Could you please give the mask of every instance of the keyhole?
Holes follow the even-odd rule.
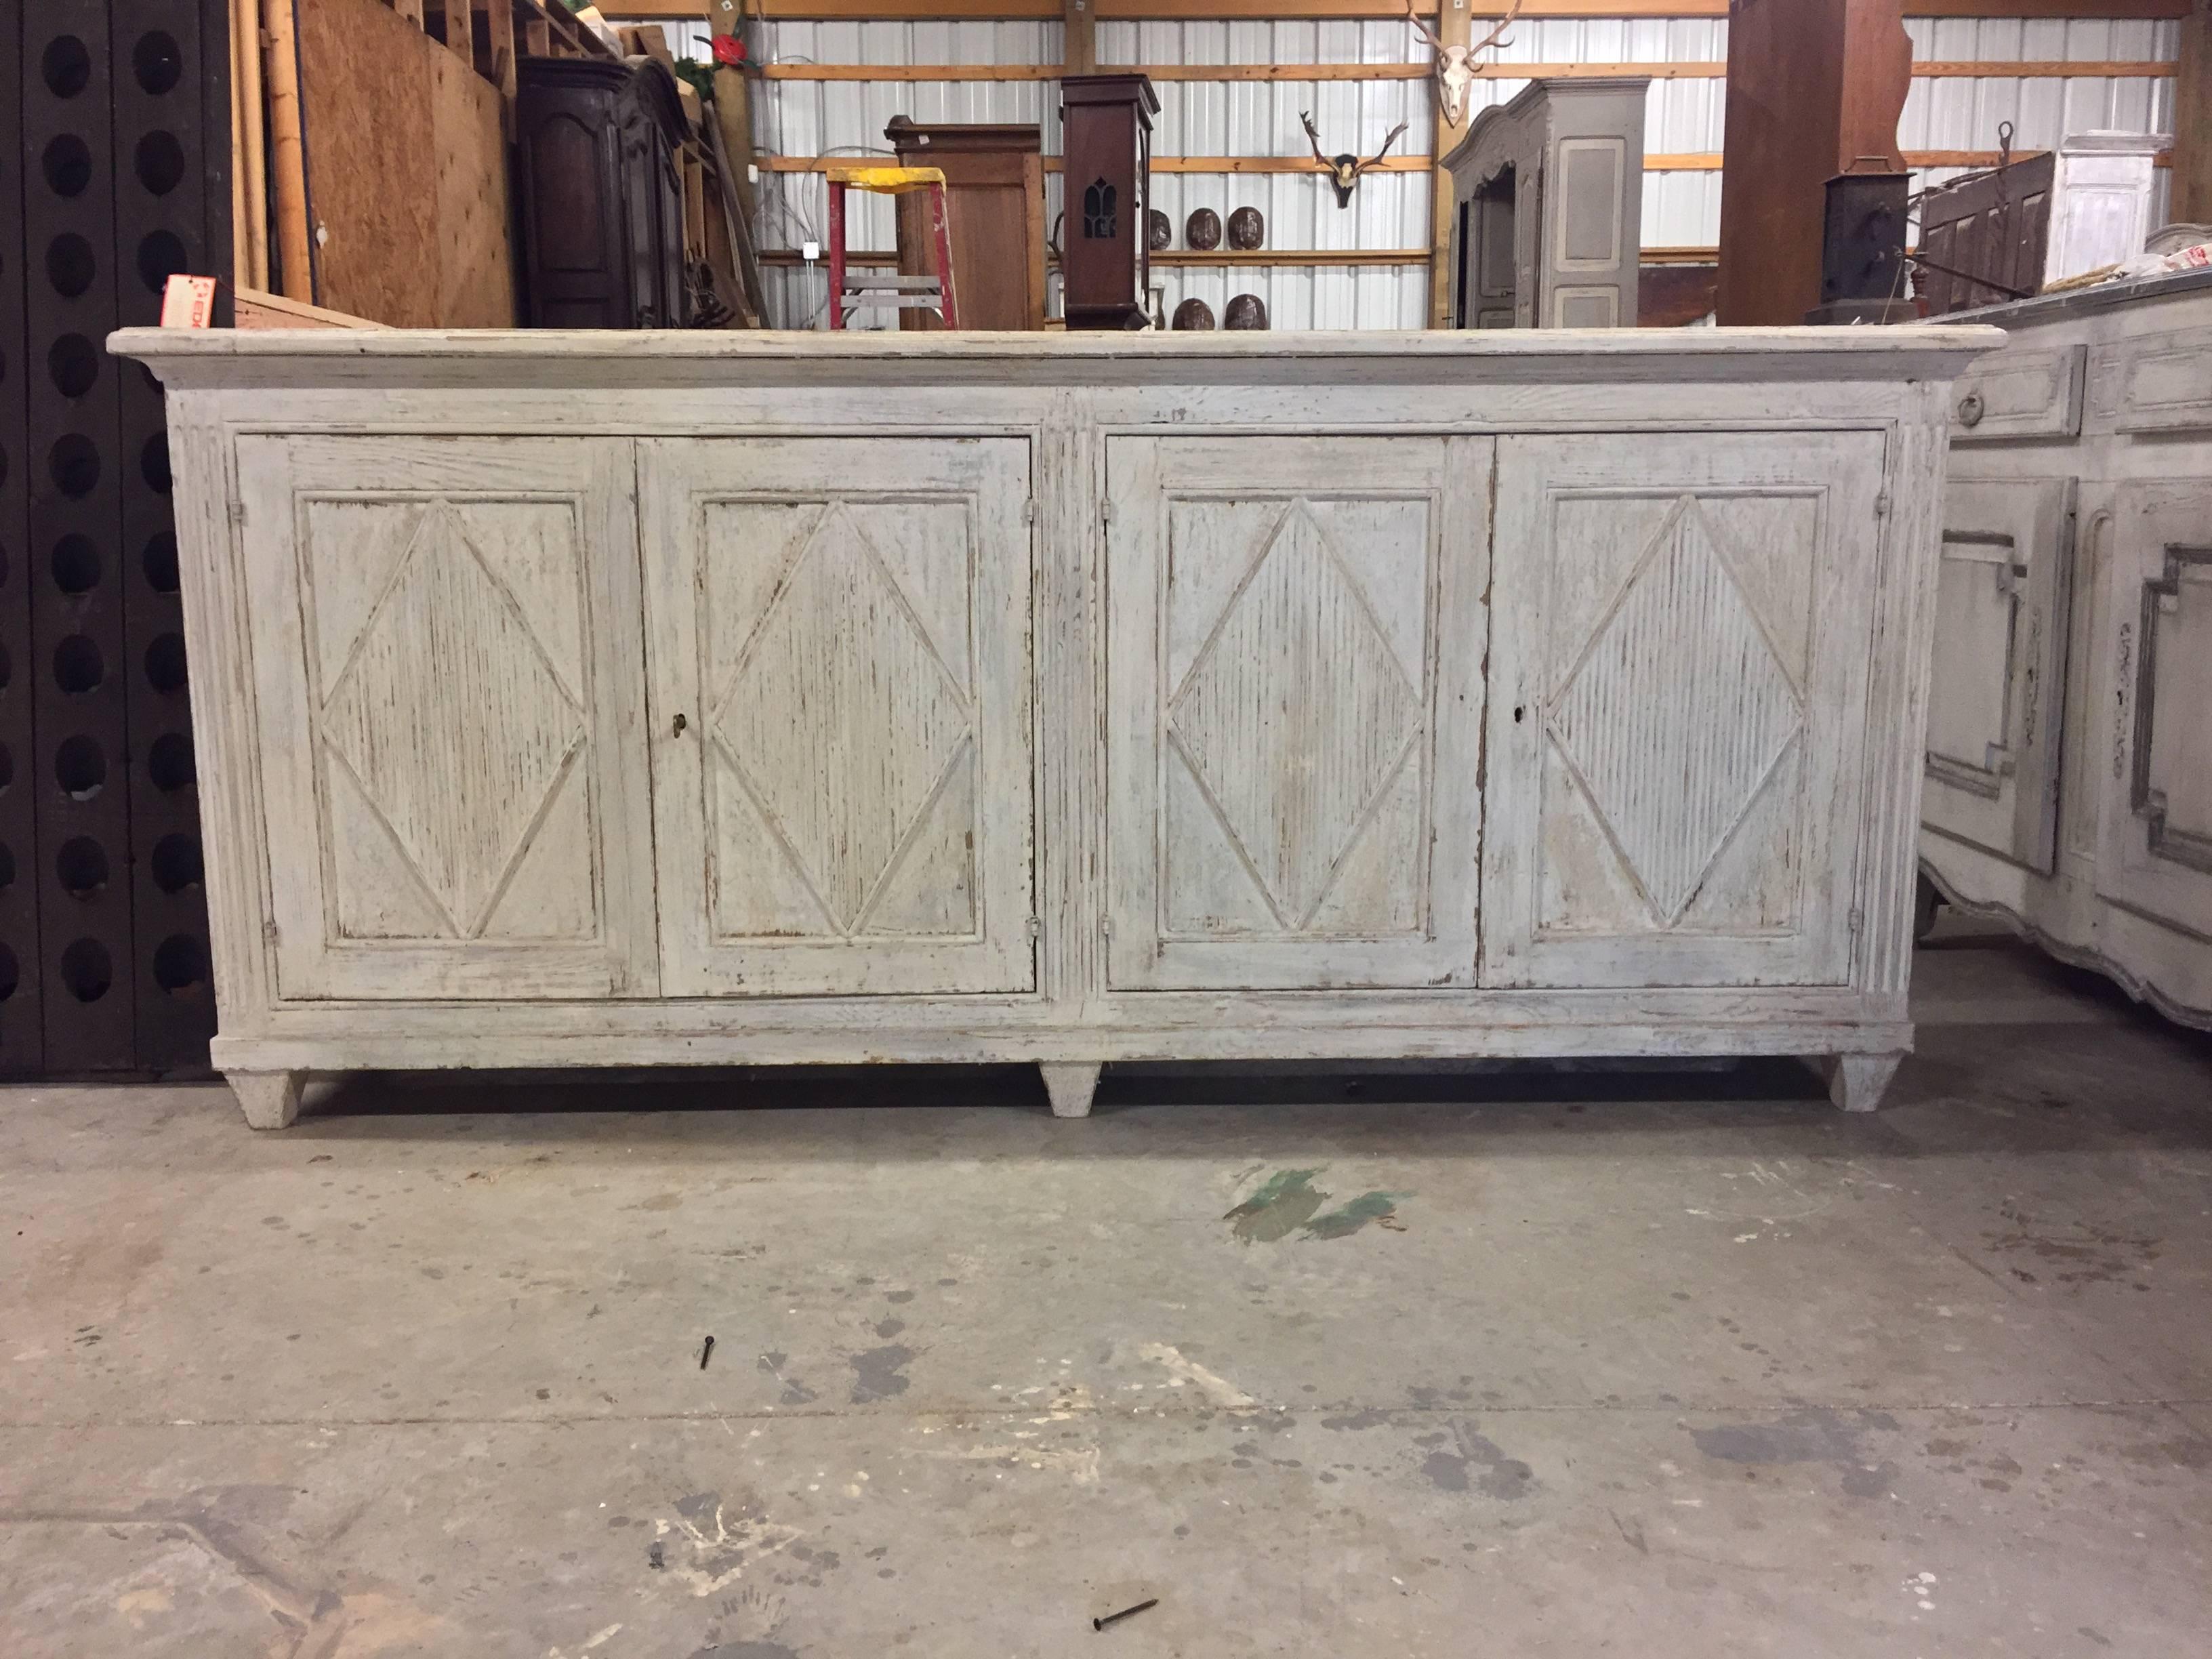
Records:
[[[1513,713],[1513,719],[1516,724],[1522,723],[1524,718],[1525,706],[1516,706]]]
[[[682,713],[678,713],[673,717],[672,726],[673,735],[681,736],[687,728],[687,717]]]

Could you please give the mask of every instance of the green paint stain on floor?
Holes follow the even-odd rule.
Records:
[[[1279,1170],[1249,1197],[1225,1214],[1235,1235],[1243,1243],[1278,1242],[1297,1231],[1311,1239],[1329,1240],[1350,1237],[1372,1222],[1392,1231],[1404,1231],[1396,1216],[1396,1204],[1411,1194],[1372,1190],[1327,1213],[1319,1213],[1333,1194],[1311,1184],[1319,1170]]]
[[[1316,1170],[1285,1170],[1276,1172],[1253,1194],[1225,1214],[1235,1235],[1243,1243],[1278,1242],[1314,1216],[1330,1195],[1310,1186]]]
[[[1371,1191],[1328,1213],[1318,1216],[1305,1225],[1303,1231],[1310,1238],[1327,1240],[1349,1237],[1372,1222],[1394,1231],[1403,1231],[1402,1224],[1395,1219],[1396,1203],[1411,1194]]]

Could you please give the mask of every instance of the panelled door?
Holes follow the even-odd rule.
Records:
[[[2125,485],[2117,501],[2114,547],[2103,612],[2112,635],[2106,659],[2108,729],[2092,728],[2092,777],[2103,799],[2096,881],[2098,892],[2118,904],[2203,938],[2212,937],[2212,768],[2205,726],[2212,707],[2212,478],[2198,477],[2170,483]]]
[[[599,440],[245,435],[236,451],[250,568],[266,574],[248,607],[269,843],[287,851],[270,861],[277,982],[283,999],[562,998],[652,995],[656,988],[630,444]]]
[[[1034,988],[1030,454],[1024,440],[914,436],[890,438],[668,440],[640,444],[654,805],[664,989],[668,995],[1009,993]]]
[[[1885,441],[1879,433],[1532,436],[1500,440],[1483,891],[1486,983],[1529,987],[1844,983],[1850,972],[1851,900],[1858,861],[1871,618],[1886,521],[1877,517]]]
[[[2059,752],[2071,561],[2072,480],[1978,480],[1954,478],[1948,486],[1942,537],[1923,820],[1927,826],[2046,874],[2055,868]]]
[[[1492,441],[1485,438],[1274,436],[1115,439],[1110,445],[1107,591],[1110,981],[1117,989],[1461,986],[1474,983]]]

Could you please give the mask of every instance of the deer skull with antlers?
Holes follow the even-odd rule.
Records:
[[[1301,112],[1301,120],[1309,137],[1316,161],[1328,173],[1340,209],[1348,207],[1359,176],[1380,164],[1399,137],[1407,130],[1407,124],[1401,122],[1389,132],[1376,155],[1364,160],[1348,153],[1330,157],[1323,153],[1321,142],[1310,112]]]
[[[1512,0],[1506,16],[1483,40],[1468,46],[1448,46],[1420,20],[1414,9],[1414,0],[1406,0],[1408,20],[1436,55],[1434,72],[1438,91],[1439,108],[1447,124],[1455,128],[1463,123],[1473,82],[1485,66],[1477,62],[1478,55],[1494,47],[1511,45],[1504,36],[1520,13],[1524,0]]]

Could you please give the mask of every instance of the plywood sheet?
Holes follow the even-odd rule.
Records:
[[[319,304],[397,327],[505,327],[515,320],[506,151],[499,92],[456,55],[378,0],[316,0],[299,11],[310,204],[321,234]]]

